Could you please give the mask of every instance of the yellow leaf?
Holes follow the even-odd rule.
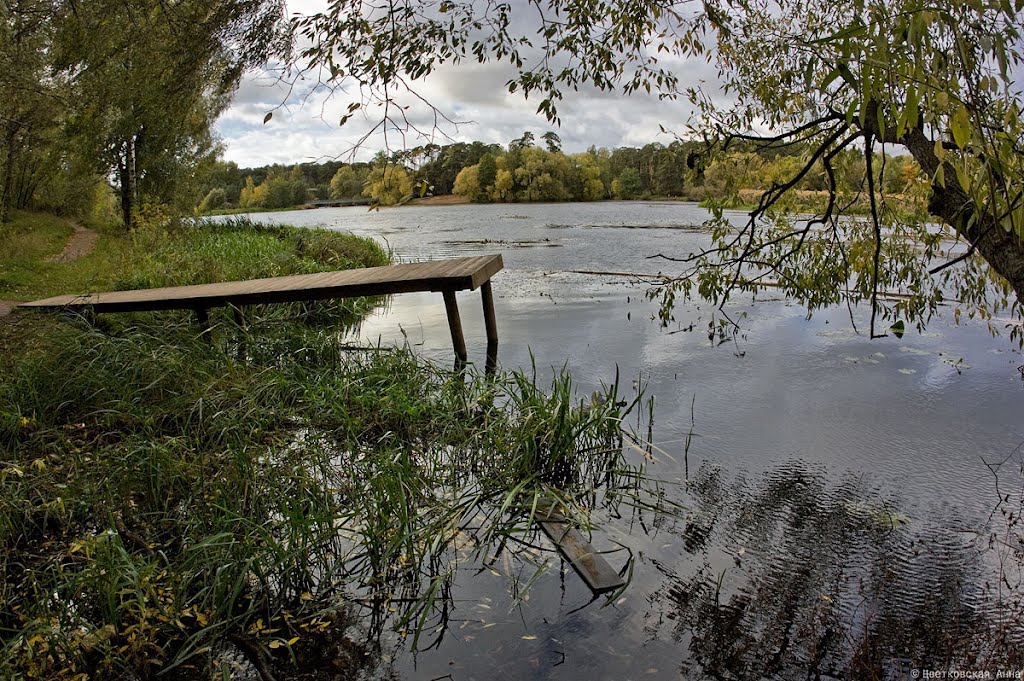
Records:
[[[300,600],[303,601],[308,601],[306,602],[313,600],[313,595],[309,592],[303,592],[300,596]]]
[[[274,639],[268,644],[270,649],[276,649],[281,647],[286,644],[279,639]]]
[[[5,479],[10,473],[20,478],[24,477],[24,473],[19,467],[12,465],[8,465],[0,474],[0,479]]]
[[[532,635],[525,635],[521,637],[524,640],[536,640],[537,638],[536,636]]]
[[[955,142],[961,149],[966,147],[971,137],[971,128],[969,115],[965,106],[961,105],[955,112],[950,121],[950,129]]]
[[[288,647],[293,645],[300,640],[300,637],[297,636],[292,638],[287,642]]]
[[[195,616],[197,621],[201,627],[207,626],[208,622],[208,618],[204,613],[200,612],[196,612]]]

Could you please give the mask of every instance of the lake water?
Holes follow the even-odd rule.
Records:
[[[673,324],[663,329],[643,287],[623,276],[579,272],[672,273],[672,264],[652,254],[684,256],[709,241],[700,226],[709,214],[691,203],[623,203],[403,207],[371,212],[359,207],[254,215],[254,219],[350,231],[386,242],[401,261],[501,252],[506,266],[493,280],[503,368],[537,366],[540,377],[566,365],[583,395],[614,379],[616,368],[627,384],[639,379],[655,401],[653,442],[661,451],[647,471],[671,483],[666,493],[690,509],[682,519],[602,516],[592,542],[618,570],[632,554],[632,583],[617,600],[594,599],[579,579],[554,556],[526,600],[515,597],[514,579],[503,571],[460,566],[449,619],[438,646],[412,655],[396,637],[367,673],[409,679],[506,679],[814,678],[909,678],[910,669],[988,668],[1017,664],[1024,639],[1020,621],[1020,530],[1024,388],[1021,352],[977,322],[953,325],[951,311],[924,333],[870,340],[854,331],[846,309],[814,313],[775,298],[729,308],[747,314],[736,342],[709,342],[707,306],[679,304]],[[417,353],[448,364],[453,357],[442,296],[423,293],[396,296],[361,326],[364,344],[410,344]],[[483,366],[486,345],[478,292],[458,294],[471,361]],[[866,310],[856,310],[859,328],[866,329]]]

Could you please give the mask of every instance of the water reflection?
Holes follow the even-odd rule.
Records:
[[[495,302],[501,339],[498,361],[506,368],[567,366],[584,396],[619,371],[626,381],[641,377],[656,400],[653,442],[673,455],[651,472],[670,480],[691,477],[686,521],[594,511],[600,548],[627,547],[638,557],[624,603],[589,603],[590,593],[555,558],[524,599],[515,589],[516,559],[492,565],[498,574],[469,561],[460,564],[452,582],[452,620],[438,649],[413,656],[399,639],[385,668],[406,679],[539,678],[577,679],[674,678],[897,678],[913,664],[1003,665],[1015,661],[1024,644],[1020,634],[1018,496],[1008,500],[987,520],[996,499],[994,480],[983,461],[1002,459],[1021,439],[1021,352],[992,339],[983,324],[933,322],[928,333],[869,341],[853,332],[846,309],[820,311],[812,319],[780,299],[744,307],[746,337],[715,349],[705,337],[709,311],[696,304],[677,309],[678,326],[664,331],[656,321],[657,310],[628,279],[578,274],[579,270],[646,273],[663,267],[650,254],[694,251],[708,238],[698,227],[707,214],[694,204],[602,204],[412,207],[370,213],[358,208],[267,214],[269,221],[325,225],[386,239],[403,260],[503,252],[506,268],[495,279]],[[445,365],[453,353],[443,303],[436,293],[392,297],[386,312],[369,318],[353,341],[362,345],[407,345]],[[483,321],[475,293],[460,300],[471,364],[485,367]],[[682,449],[694,420],[698,433],[686,467]]]
[[[998,551],[986,535],[965,531],[960,518],[908,518],[894,499],[882,495],[859,478],[847,477],[833,483],[823,471],[794,461],[753,479],[731,478],[719,466],[703,465],[692,481],[694,512],[677,530],[684,552],[678,561],[658,560],[655,564],[667,581],[652,601],[657,617],[649,627],[652,637],[667,620],[673,636],[688,652],[680,668],[685,679],[816,678],[896,679],[913,669],[946,670],[952,669],[1005,670],[1024,665],[1024,627],[1021,623],[1019,581],[1010,582],[1019,571],[1020,561],[991,564]]]

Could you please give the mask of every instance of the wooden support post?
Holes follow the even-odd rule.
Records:
[[[456,369],[464,366],[468,359],[468,355],[467,351],[457,304],[455,292],[451,290],[444,290],[443,295],[454,349],[456,357]]]
[[[487,350],[485,368],[485,375],[492,376],[496,373],[497,363],[498,337],[492,290],[490,280],[481,284],[481,294],[487,341]]]
[[[486,352],[485,367],[485,376],[492,377],[495,375],[497,367],[497,353],[498,347],[497,343],[488,343]]]
[[[489,345],[498,343],[498,337],[495,313],[494,309],[491,282],[488,280],[480,286],[487,340]]]
[[[208,309],[204,307],[196,307],[195,311],[203,339],[209,342],[212,340],[212,335],[210,327]]]

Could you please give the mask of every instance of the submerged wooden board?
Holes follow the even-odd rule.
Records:
[[[562,515],[553,509],[547,512],[538,509],[536,519],[538,524],[551,539],[591,590],[596,594],[617,590],[625,585],[624,580],[591,545],[578,530],[571,526]]]
[[[202,309],[215,307],[380,295],[420,291],[442,291],[475,290],[503,268],[502,256],[498,254],[309,274],[207,284],[76,295],[64,295],[21,304],[20,308],[89,308],[96,312],[123,312],[171,309]]]

